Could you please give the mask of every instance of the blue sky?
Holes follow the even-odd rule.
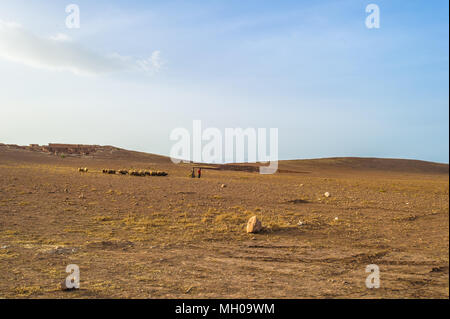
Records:
[[[347,156],[408,158],[449,163],[449,157],[449,15],[448,1],[105,1],[34,1],[13,0],[0,2],[0,142],[21,144],[54,142],[110,145],[167,155],[172,145],[168,135],[176,127],[192,128],[192,120],[202,120],[203,127],[216,127],[222,130],[227,127],[277,127],[279,131],[279,157],[283,159]],[[369,29],[365,27],[366,7],[371,2],[380,7],[380,29]],[[79,4],[81,28],[66,29],[66,4]]]

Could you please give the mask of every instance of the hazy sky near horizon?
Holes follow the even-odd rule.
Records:
[[[26,144],[69,143],[112,145],[125,148],[167,155],[174,142],[168,139],[173,128],[184,127],[192,131],[192,120],[201,120],[203,127],[279,128],[279,159],[350,156],[406,158],[449,163],[449,4],[447,0],[431,1],[359,1],[355,0],[331,1],[58,1],[5,0],[0,2],[0,143]],[[380,7],[380,29],[369,29],[365,27],[366,7],[371,2]],[[80,29],[68,29],[65,24],[67,14],[64,9],[72,2],[80,6]]]

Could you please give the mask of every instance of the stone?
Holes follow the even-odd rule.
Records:
[[[260,220],[259,221],[255,215],[248,220],[246,231],[247,229],[247,233],[256,233],[261,231],[262,229],[262,224]]]
[[[221,188],[225,188],[226,186],[226,184],[221,184]]]

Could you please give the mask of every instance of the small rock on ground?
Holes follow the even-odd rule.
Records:
[[[247,227],[247,233],[256,233],[261,231],[262,229],[262,224],[260,220],[259,221],[255,215],[248,220]]]

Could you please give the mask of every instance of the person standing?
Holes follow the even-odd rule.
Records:
[[[192,172],[191,177],[194,178],[195,178],[195,168],[192,168]]]
[[[199,168],[198,171],[198,178],[202,177],[201,176],[201,168]]]

